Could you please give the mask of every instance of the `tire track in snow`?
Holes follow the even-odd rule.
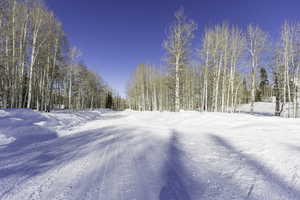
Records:
[[[105,152],[103,156],[104,164],[105,162],[104,167],[104,169],[103,174],[100,180],[101,180],[101,182],[99,186],[98,193],[99,199],[101,199],[101,195],[103,192],[103,186],[106,180],[107,173],[109,164],[110,164],[110,158],[107,157],[107,152],[109,147],[111,148],[109,149],[113,149],[113,145],[111,145],[109,146],[107,147]]]
[[[91,196],[95,193],[95,189],[94,185],[90,185],[94,183],[95,176],[94,173],[97,173],[99,169],[100,169],[104,168],[100,165],[100,166],[95,168],[90,175],[85,178],[85,179],[89,181],[90,183],[85,186],[87,188],[83,192],[84,199],[95,199],[94,196]],[[101,163],[106,159],[102,159],[106,157],[108,150],[110,147],[108,144],[103,151],[101,155],[98,155],[96,160],[95,163],[99,165]],[[100,188],[96,188],[98,192],[99,189]],[[79,195],[78,195],[79,197],[81,196]],[[105,168],[105,163],[104,166]]]
[[[132,139],[131,141],[126,140],[122,140],[117,142],[113,145],[111,145],[111,156],[106,162],[106,169],[110,168],[109,171],[105,170],[100,183],[100,188],[97,199],[104,199],[109,196],[111,200],[116,199],[114,200],[118,200],[121,198],[128,199],[123,193],[122,188],[120,188],[120,182],[122,182],[122,177],[126,176],[126,179],[123,179],[125,184],[126,188],[131,188],[132,174],[133,166],[126,164],[132,164],[131,158],[131,151],[128,150],[135,144],[136,135],[132,132],[128,134],[131,135]],[[128,171],[124,173],[127,169]],[[116,138],[118,139],[120,140],[120,138]]]
[[[105,148],[104,152],[101,157],[100,155],[99,158],[98,163],[102,163],[104,164],[97,168],[89,175],[89,187],[86,187],[86,191],[82,191],[82,195],[84,196],[84,199],[102,199],[102,196],[104,196],[105,189],[106,183],[109,179],[108,175],[111,174],[115,166],[113,164],[113,158],[114,160],[117,155],[115,151],[120,142],[122,142],[121,138],[125,138],[128,136],[125,134],[123,135],[115,136],[113,140],[112,139],[112,144],[107,145]]]

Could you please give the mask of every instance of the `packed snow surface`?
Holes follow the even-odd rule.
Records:
[[[264,110],[263,115],[240,113],[235,114],[217,113],[182,112],[177,113],[165,112],[136,112],[132,111],[114,112],[103,110],[80,112],[63,112],[43,113],[27,110],[0,110],[0,200],[7,200],[158,200],[229,200],[233,199],[272,200],[296,200],[300,198],[300,119],[287,119],[268,116]]]

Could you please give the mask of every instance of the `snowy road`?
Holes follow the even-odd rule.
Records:
[[[170,113],[148,112],[143,113],[126,111],[125,112],[89,113],[68,114],[62,113],[41,114],[34,112],[13,113],[3,111],[0,115],[0,135],[8,141],[0,143],[0,200],[7,200],[72,200],[102,200],[196,200],[201,199],[222,200],[237,199],[270,200],[289,199],[293,200],[300,199],[300,120],[257,116],[242,114],[201,113],[193,112]]]

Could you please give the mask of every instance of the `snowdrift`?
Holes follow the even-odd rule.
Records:
[[[4,145],[8,145],[13,142],[19,142],[14,145],[17,146],[27,145],[31,143],[40,142],[55,138],[61,136],[70,134],[74,127],[76,127],[89,121],[99,119],[103,113],[110,112],[109,110],[105,109],[90,111],[73,112],[69,111],[57,111],[50,113],[46,113],[34,111],[30,109],[7,109],[5,110],[0,110],[0,147]]]

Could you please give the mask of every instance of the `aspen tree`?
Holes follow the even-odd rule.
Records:
[[[258,67],[261,63],[261,60],[262,54],[265,49],[266,45],[267,37],[266,33],[261,30],[258,26],[253,25],[249,25],[247,29],[247,35],[246,33],[247,43],[247,49],[249,57],[250,63],[251,83],[251,95],[250,108],[250,112],[254,111],[255,94],[256,86],[256,74]]]
[[[175,22],[169,27],[168,34],[169,34],[166,40],[164,41],[163,46],[166,50],[168,54],[167,60],[170,66],[174,67],[175,75],[175,106],[174,110],[178,112],[180,109],[181,102],[180,101],[180,94],[181,76],[183,68],[187,62],[187,58],[190,53],[190,48],[192,38],[193,39],[196,26],[195,22],[191,20],[188,20],[184,13],[182,8],[175,13]]]

